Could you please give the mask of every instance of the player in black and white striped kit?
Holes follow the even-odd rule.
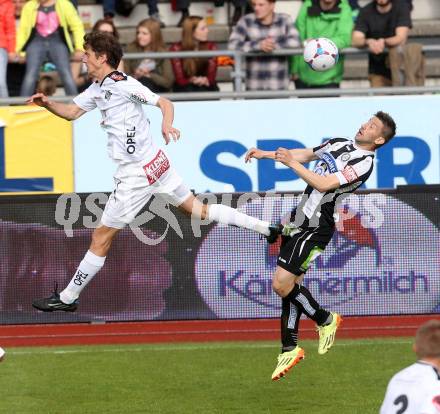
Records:
[[[335,206],[339,195],[353,192],[367,180],[373,169],[374,151],[387,142],[395,135],[396,126],[394,120],[385,112],[377,112],[369,121],[362,125],[353,140],[342,138],[333,138],[314,148],[289,150],[281,148],[274,152],[252,148],[247,153],[246,160],[268,158],[282,163],[289,167],[308,184],[303,194],[301,201],[296,210],[292,213],[290,225],[284,226],[280,251],[272,284],[274,290],[282,299],[281,331],[282,343],[282,351],[278,358],[278,364],[272,376],[272,380],[277,380],[284,376],[290,369],[304,357],[304,350],[297,345],[299,323],[302,312],[317,323],[319,335],[318,354],[325,354],[333,344],[337,328],[342,320],[341,316],[321,308],[308,289],[301,283],[311,263],[322,253],[333,236],[336,216]],[[314,171],[308,170],[302,164],[317,160]]]

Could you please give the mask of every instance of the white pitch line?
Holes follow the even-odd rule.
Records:
[[[65,350],[59,349],[49,350],[51,349],[41,350],[37,349],[34,351],[31,350],[27,351],[14,350],[9,352],[5,349],[8,355],[34,355],[41,354],[60,355],[69,354],[104,353],[127,352],[143,352],[160,351],[158,352],[206,350],[229,349],[257,349],[278,348],[278,344],[244,344],[223,344],[209,345],[205,344],[195,345],[191,345],[169,346],[165,345],[160,347],[156,346],[135,347],[119,348],[121,347],[104,348],[94,345],[93,348],[87,349],[87,345],[82,349],[67,349]],[[334,347],[349,347],[353,346],[357,347],[361,346],[382,345],[393,345],[410,344],[414,341],[411,338],[410,340],[368,341],[358,341],[347,343],[335,343]]]

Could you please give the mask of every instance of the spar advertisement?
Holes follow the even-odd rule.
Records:
[[[397,135],[393,140],[377,151],[374,171],[366,184],[366,188],[395,188],[399,185],[412,184],[435,184],[440,182],[440,153],[438,119],[438,109],[440,105],[440,95],[426,96],[362,97],[303,99],[227,100],[215,101],[175,102],[175,127],[181,130],[180,142],[164,145],[161,133],[161,113],[158,108],[149,106],[144,107],[150,119],[154,140],[165,152],[173,165],[189,187],[197,192],[301,191],[305,185],[290,169],[271,160],[255,160],[249,164],[244,163],[245,152],[251,147],[258,147],[265,150],[274,150],[279,147],[294,148],[314,147],[330,137],[354,137],[360,126],[379,110],[390,113],[397,123]],[[112,191],[115,166],[107,155],[107,137],[100,126],[101,114],[95,110],[74,121],[74,174],[76,192]]]

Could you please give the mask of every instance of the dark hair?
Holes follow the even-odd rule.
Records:
[[[97,57],[105,54],[107,58],[107,64],[116,70],[122,58],[123,54],[122,48],[118,40],[113,34],[102,32],[96,31],[98,32],[90,32],[84,36],[84,49],[89,48],[94,52]]]
[[[48,75],[42,75],[37,84],[36,91],[44,94],[47,96],[51,96],[55,94],[57,87],[57,86],[56,82],[54,78]]]
[[[381,145],[383,145],[393,138],[395,136],[396,132],[396,126],[395,122],[391,116],[389,114],[382,111],[378,111],[374,116],[376,117],[382,122],[383,126],[383,133],[382,135],[385,140],[385,143]]]
[[[112,27],[113,32],[111,33],[118,39],[120,38],[119,33],[115,25],[112,20],[106,19],[98,19],[92,28],[92,32],[99,31],[101,31],[100,28],[102,25],[106,24]]]
[[[415,343],[415,348],[417,355],[420,359],[425,358],[440,358],[440,321],[436,320],[430,320],[419,327],[416,334]]]

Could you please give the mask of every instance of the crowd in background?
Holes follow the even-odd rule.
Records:
[[[399,85],[422,85],[424,81],[424,61],[422,46],[407,41],[411,23],[412,0],[375,0],[360,9],[357,0],[304,0],[295,21],[287,14],[275,12],[275,0],[232,0],[235,7],[231,22],[233,26],[227,47],[232,50],[261,52],[258,56],[246,58],[246,90],[286,90],[292,80],[296,89],[315,88],[339,88],[344,72],[344,59],[342,55],[334,67],[324,72],[317,72],[311,69],[301,56],[274,56],[271,51],[304,46],[311,38],[326,37],[332,40],[340,50],[351,46],[369,49],[369,80],[372,87]],[[67,95],[76,95],[92,83],[82,62],[84,29],[75,4],[70,0],[0,0],[0,97],[15,96],[29,96],[37,90],[50,95],[56,92],[59,77]],[[218,58],[125,59],[118,69],[127,73],[155,92],[191,92],[220,90],[216,82]],[[177,0],[171,5],[182,13],[178,24],[182,29],[181,41],[166,47],[162,34],[163,24],[158,13],[157,0],[147,0],[149,17],[139,22],[132,40],[124,50],[129,53],[173,51],[198,51],[219,49],[215,43],[208,40],[209,28],[205,18],[189,15],[190,0]],[[105,31],[119,37],[113,18],[116,12],[124,6],[123,0],[103,0],[103,19],[97,21],[91,30]],[[224,0],[216,0],[215,6],[223,6]],[[58,79],[52,75],[56,71]]]

